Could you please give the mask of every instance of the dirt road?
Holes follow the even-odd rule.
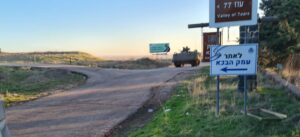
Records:
[[[173,68],[165,68],[149,70],[129,70],[107,69],[99,69],[75,66],[53,65],[26,65],[29,66],[35,67],[58,68],[65,69],[84,74],[88,76],[87,82],[83,85],[77,88],[45,97],[34,101],[10,108],[7,111],[7,121],[13,137],[99,137],[103,136],[111,129],[137,111],[145,102],[151,98],[151,88],[159,86],[162,88],[175,84],[175,83],[172,79],[182,73],[192,74],[200,68],[183,68],[179,69]],[[16,67],[16,64],[1,64],[7,66],[11,65]]]

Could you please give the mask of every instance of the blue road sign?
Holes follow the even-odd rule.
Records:
[[[159,43],[157,44],[150,44],[150,53],[165,53],[170,52],[170,48],[169,43]]]
[[[258,45],[256,44],[243,44],[245,45],[240,45],[236,46],[232,45],[233,46],[212,46],[210,47],[211,57],[210,55],[211,61],[211,67],[210,74],[211,76],[224,75],[255,75],[257,72],[258,49]]]

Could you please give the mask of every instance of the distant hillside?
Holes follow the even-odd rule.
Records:
[[[2,52],[1,54],[0,52],[0,63],[8,63],[6,62],[15,63],[33,63],[56,64],[79,65],[104,68],[108,68],[129,69],[151,69],[156,68],[167,67],[171,65],[172,64],[171,60],[154,60],[149,58],[145,58],[133,59],[124,61],[120,60],[110,61],[99,58],[87,53],[81,52],[39,52],[17,53],[6,53]]]
[[[81,52],[31,52],[29,53],[1,53],[0,56],[0,62],[8,62],[27,63],[38,63],[57,64],[64,64],[83,65],[89,65],[97,63],[103,60],[87,53]]]
[[[98,67],[105,68],[110,68],[127,69],[153,69],[158,68],[167,67],[171,65],[173,65],[172,64],[171,60],[155,60],[148,58],[141,58],[139,59],[134,60],[118,61],[104,61],[100,63],[98,63]]]

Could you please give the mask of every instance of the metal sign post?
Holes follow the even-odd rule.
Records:
[[[244,75],[244,115],[247,115],[247,106],[248,98],[247,83],[247,75]],[[247,44],[247,39],[248,27],[245,27],[245,32],[244,43]]]
[[[254,75],[257,73],[258,51],[258,45],[256,44],[242,44],[244,45],[218,46],[211,46],[210,50],[211,54],[211,65],[210,75],[213,76],[217,76],[217,83],[216,104],[216,114],[218,117],[219,113],[219,106],[220,100],[219,102],[220,86],[220,76],[227,75],[243,75],[244,77],[244,111],[246,115],[247,113],[247,102],[248,98],[247,87],[247,76],[250,75]]]
[[[218,74],[217,79],[217,86],[216,101],[216,106],[217,104],[216,111],[216,115],[218,118],[219,114],[220,100],[220,77]],[[217,32],[219,44],[221,45],[221,39],[220,30],[221,29],[217,28]],[[210,56],[212,54],[210,51]]]
[[[217,76],[217,86],[216,101],[216,115],[218,118],[219,114],[220,102],[220,76]]]
[[[244,114],[247,115],[247,101],[248,97],[247,88],[247,77],[248,76],[244,75]]]
[[[247,75],[256,75],[257,71],[258,49],[258,44],[247,44],[247,34],[245,31],[245,44],[241,45],[221,46],[221,41],[218,46],[214,46],[210,47],[210,61],[211,65],[210,76],[217,76],[217,81],[216,104],[216,116],[219,116],[220,104],[220,75],[242,75],[244,79],[244,111],[247,116],[247,103],[248,99],[247,82]],[[258,16],[257,12],[258,8],[258,0],[210,0],[210,9],[209,23],[193,24],[188,25],[188,28],[201,28],[206,27],[217,28],[217,34],[219,35],[219,28],[222,27],[238,26],[257,25],[258,20]],[[220,36],[218,40],[221,40]]]

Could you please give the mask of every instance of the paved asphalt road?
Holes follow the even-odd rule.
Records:
[[[13,137],[101,137],[111,129],[117,125],[139,109],[150,98],[151,90],[154,87],[168,85],[175,76],[182,73],[192,73],[200,68],[187,67],[178,69],[174,68],[166,68],[147,70],[130,70],[108,69],[99,69],[75,66],[59,65],[27,65],[25,66],[66,69],[84,74],[88,76],[87,82],[83,85],[77,88],[67,91],[51,95],[31,102],[16,106],[7,109],[7,119],[9,127]],[[11,66],[20,66],[16,64],[0,64],[0,65]]]

